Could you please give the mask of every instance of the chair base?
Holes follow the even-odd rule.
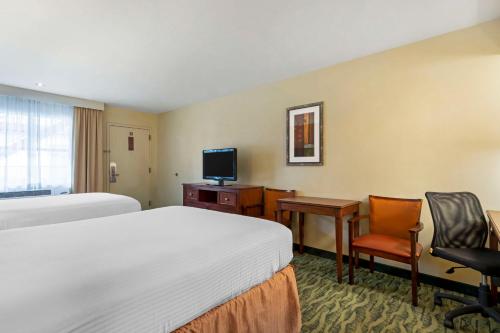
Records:
[[[490,298],[490,289],[488,284],[480,284],[479,289],[479,294],[477,300],[472,300],[459,296],[440,292],[436,292],[434,296],[434,304],[438,306],[442,306],[442,299],[449,299],[466,305],[465,306],[454,309],[446,313],[444,321],[444,326],[451,329],[454,329],[454,324],[453,322],[454,318],[467,314],[479,313],[484,317],[492,317],[495,321],[500,322],[500,310],[492,306]]]
[[[399,259],[392,256],[386,256],[382,253],[377,253],[377,255],[383,258],[387,259],[391,259],[399,262],[408,263],[411,265],[411,291],[412,305],[416,307],[418,306],[418,287],[420,286],[420,282],[418,264],[419,256],[414,259],[410,259],[410,262],[398,260]],[[349,284],[352,285],[355,283],[354,279],[355,257],[355,253],[359,251],[370,255],[370,273],[373,273],[374,269],[374,256],[373,252],[369,251],[362,251],[360,248],[352,249],[352,242],[349,247]]]

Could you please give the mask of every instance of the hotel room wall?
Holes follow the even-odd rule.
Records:
[[[323,69],[283,81],[161,114],[159,120],[159,175],[157,204],[165,205],[182,204],[182,182],[201,182],[201,150],[205,148],[235,147],[239,149],[239,182],[298,190],[301,195],[356,199],[363,201],[362,210],[366,212],[368,194],[398,197],[423,198],[426,191],[471,191],[478,195],[485,209],[500,209],[500,20],[481,25]],[[286,107],[324,100],[324,166],[285,166]],[[421,264],[421,272],[477,285],[479,275],[469,270],[462,270],[453,275],[443,274],[450,263],[432,257],[427,253],[432,237],[433,228],[428,206],[426,202],[421,213],[425,228],[420,237],[425,249]],[[334,225],[331,218],[307,216],[305,244],[334,252]],[[347,253],[347,233],[344,232],[344,253]],[[407,267],[388,261],[392,265]]]
[[[112,123],[131,126],[132,127],[140,127],[149,128],[152,137],[151,142],[151,151],[152,175],[151,187],[152,207],[156,207],[158,206],[156,198],[158,170],[157,156],[158,148],[158,122],[159,116],[158,114],[142,112],[134,110],[110,106],[106,105],[104,109],[103,119],[104,143],[104,149],[107,149],[107,130],[108,124]],[[107,190],[108,186],[108,162],[106,154],[104,156],[104,189]]]

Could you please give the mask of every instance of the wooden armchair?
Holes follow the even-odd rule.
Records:
[[[264,203],[256,205],[250,206],[245,207],[245,211],[255,208],[260,208],[260,213],[257,217],[277,222],[277,199],[295,197],[296,191],[294,190],[284,190],[278,189],[266,188],[264,192]],[[283,224],[287,226],[291,226],[291,212],[283,212]]]
[[[417,287],[418,283],[418,261],[422,252],[422,245],[418,243],[418,234],[423,228],[423,224],[419,223],[422,203],[422,199],[407,199],[389,198],[369,195],[370,215],[359,216],[349,220],[349,283],[354,284],[354,266],[353,253],[358,252],[370,255],[370,271],[373,272],[374,266],[374,256],[396,261],[406,263],[411,265],[412,286],[412,305],[418,306]],[[369,222],[369,233],[361,236],[356,236],[354,231],[359,229],[358,222],[366,218]]]

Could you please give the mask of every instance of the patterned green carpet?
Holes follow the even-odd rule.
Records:
[[[347,269],[344,270],[344,283],[340,286],[336,280],[335,261],[307,254],[296,255],[292,263],[295,267],[302,311],[302,333],[318,332],[345,332],[349,333],[386,332],[402,333],[407,332],[416,332],[420,333],[433,332],[487,332],[500,333],[500,324],[496,323],[491,319],[484,318],[479,315],[467,315],[455,320],[455,330],[446,330],[442,324],[444,313],[459,304],[449,301],[444,301],[443,307],[433,306],[433,295],[437,288],[432,286],[421,284],[419,291],[419,307],[414,308],[411,304],[410,281],[405,279],[377,272],[371,273],[366,269],[361,268],[356,271],[356,285],[351,286],[347,284]]]

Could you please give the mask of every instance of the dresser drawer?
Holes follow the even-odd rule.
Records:
[[[185,188],[185,199],[188,200],[192,200],[197,201],[198,199],[198,190],[196,189],[189,188]]]
[[[228,192],[219,192],[218,204],[231,206],[235,206],[236,204],[236,193]]]

